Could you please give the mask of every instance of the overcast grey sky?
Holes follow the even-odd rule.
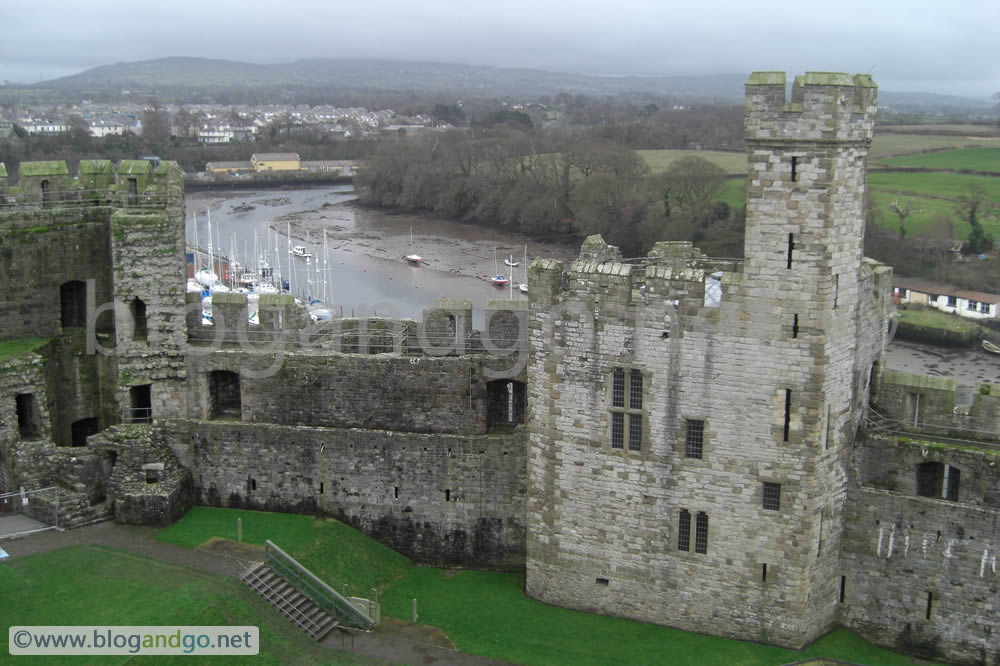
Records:
[[[923,91],[986,97],[1000,90],[1000,0],[798,0],[689,0],[683,3],[667,0],[368,0],[359,3],[339,0],[173,0],[169,2],[123,3],[118,0],[58,0],[4,13],[0,53],[0,80],[35,82],[78,72],[99,65],[172,56],[195,56],[255,62],[284,62],[307,57],[354,57],[436,61],[602,74],[669,75],[746,72],[755,70],[871,72],[884,90]]]

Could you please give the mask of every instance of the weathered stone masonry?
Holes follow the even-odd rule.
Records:
[[[260,324],[248,324],[246,295],[216,294],[211,327],[202,323],[200,295],[183,293],[183,188],[180,170],[171,163],[85,161],[74,179],[63,162],[25,163],[14,187],[0,165],[0,306],[5,340],[39,335],[33,350],[0,359],[0,490],[58,486],[57,497],[40,497],[38,514],[58,506],[64,526],[112,517],[125,523],[168,524],[193,503],[334,515],[421,562],[526,569],[526,592],[549,603],[726,636],[799,647],[841,623],[882,645],[966,663],[1000,664],[996,550],[998,546],[1000,388],[886,371],[881,362],[891,318],[891,271],[862,256],[866,160],[877,96],[869,77],[813,72],[797,78],[787,101],[783,73],[753,74],[747,84],[748,199],[744,262],[712,260],[685,243],[659,243],[645,260],[626,262],[598,237],[587,239],[576,262],[536,261],[531,270],[531,303],[491,302],[484,331],[471,330],[471,304],[442,300],[418,321],[369,318],[313,325],[289,296],[259,296]]]

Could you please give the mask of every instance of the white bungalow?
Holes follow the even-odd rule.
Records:
[[[996,319],[1000,313],[1000,295],[962,289],[920,278],[904,278],[898,277],[894,279],[893,297],[895,302],[902,305],[909,304],[928,306],[949,313],[975,319]]]

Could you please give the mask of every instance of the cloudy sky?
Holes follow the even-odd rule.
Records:
[[[747,72],[755,70],[871,72],[884,90],[923,91],[987,97],[1000,90],[1000,0],[836,0],[759,0],[752,2],[733,0],[489,0],[367,0],[361,3],[332,0],[217,0],[128,3],[106,0],[57,0],[4,13],[0,55],[0,80],[31,82],[72,74],[98,65],[173,56],[195,56],[255,62],[286,62],[305,57],[352,57],[424,60],[602,74],[670,75]]]

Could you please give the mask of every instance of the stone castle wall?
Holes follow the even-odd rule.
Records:
[[[870,437],[855,450],[855,467],[859,472],[849,492],[848,521],[842,556],[843,596],[839,603],[841,621],[876,643],[897,649],[964,663],[1000,664],[1000,652],[994,635],[1000,622],[997,562],[997,550],[1000,538],[1000,474],[997,470],[1000,449],[959,448],[916,439]],[[956,500],[918,496],[918,465],[930,462],[960,470]]]
[[[484,435],[421,434],[378,430],[345,429],[180,420],[170,422],[163,428],[180,462],[193,471],[198,504],[333,515],[420,562],[520,569],[524,563],[524,437],[519,429]]]
[[[471,303],[441,302],[419,320],[345,319],[318,325],[287,296],[260,296],[258,324],[249,324],[246,295],[216,294],[211,325],[203,325],[201,295],[184,295],[182,178],[173,164],[86,162],[75,180],[61,163],[37,163],[0,197],[17,209],[3,214],[0,254],[13,268],[0,278],[0,314],[19,324],[3,337],[53,337],[40,351],[0,363],[0,486],[57,484],[73,524],[113,515],[122,522],[160,524],[172,521],[189,503],[335,515],[420,562],[526,569],[526,592],[547,603],[797,648],[839,623],[856,628],[876,643],[974,663],[1000,663],[993,647],[996,516],[1000,493],[991,446],[942,444],[923,437],[958,430],[974,439],[996,423],[993,387],[902,376],[881,367],[891,309],[891,270],[861,257],[866,157],[876,101],[870,78],[817,72],[798,77],[787,101],[783,73],[757,73],[747,82],[748,211],[744,262],[711,260],[686,243],[660,243],[641,261],[627,261],[597,237],[587,239],[576,262],[536,261],[531,268],[531,303],[489,302],[484,332],[471,330]],[[63,327],[62,286],[75,279],[85,284],[88,306],[117,300],[118,311]],[[870,397],[886,416],[923,427],[894,437],[855,437],[866,422]],[[18,426],[16,396],[31,393],[39,400],[40,428],[28,436]],[[132,399],[149,385],[152,423],[115,425],[133,418]],[[948,474],[954,496],[926,497],[928,472]],[[80,418],[98,423],[84,446],[68,446]],[[142,300],[146,335],[136,335],[136,299]]]

